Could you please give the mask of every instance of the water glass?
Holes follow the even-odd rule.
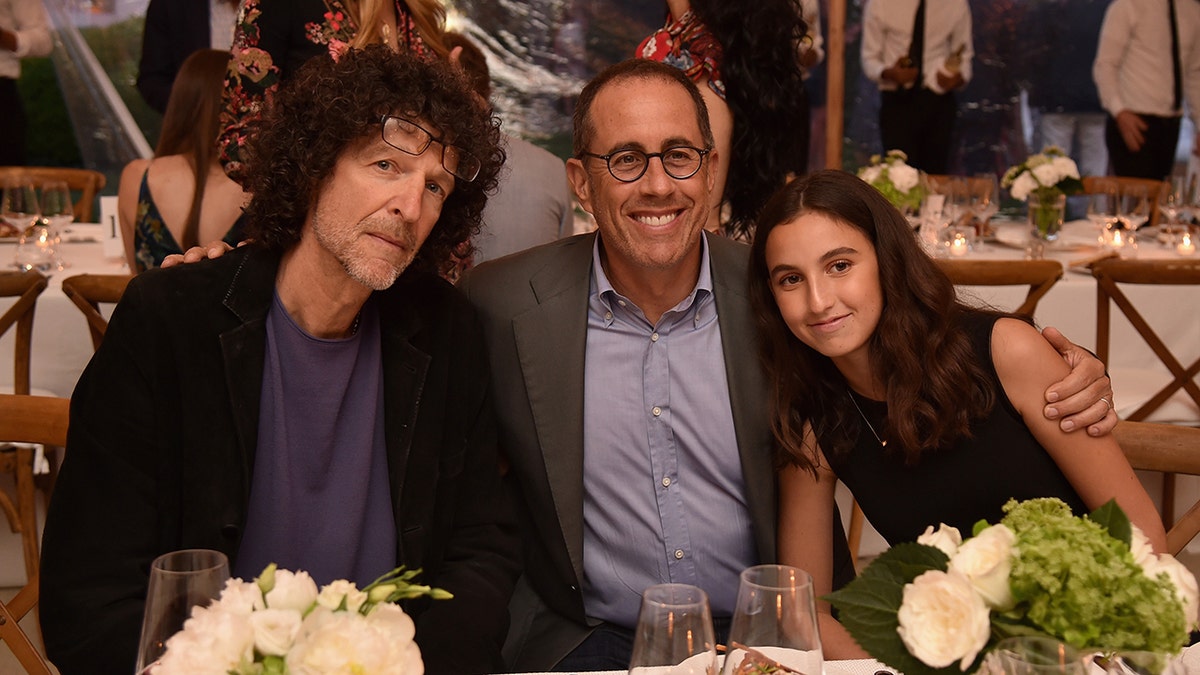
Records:
[[[1054,638],[1042,636],[1019,636],[1001,640],[986,657],[984,669],[991,675],[1087,675],[1090,665],[1090,657],[1086,657],[1074,648]]]
[[[1096,191],[1088,195],[1087,212],[1087,218],[1096,228],[1098,233],[1114,223],[1116,219],[1118,210],[1118,192],[1117,184],[1112,181],[1105,181],[1099,184]]]
[[[759,565],[747,569],[741,573],[736,604],[730,627],[729,648],[724,665],[724,675],[732,675],[746,660],[757,661],[765,666],[777,664],[808,675],[818,675],[823,672],[823,660],[812,579],[808,573],[798,568],[782,565]]]
[[[702,589],[686,584],[661,584],[648,587],[643,593],[635,634],[629,673],[645,674],[658,673],[677,675],[715,675],[717,662],[713,623],[707,594]]]
[[[148,589],[135,673],[141,674],[161,657],[165,651],[167,640],[182,628],[195,605],[205,606],[218,597],[230,575],[228,560],[222,552],[205,549],[186,549],[165,554],[155,559],[151,565]]]

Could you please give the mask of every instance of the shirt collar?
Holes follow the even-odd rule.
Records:
[[[600,302],[608,309],[612,310],[612,303],[617,300],[623,300],[632,306],[632,302],[623,296],[613,287],[602,266],[600,252],[601,236],[598,232],[593,245],[592,259],[591,294],[599,297]],[[712,296],[713,288],[707,233],[701,235],[701,265],[696,285],[688,295],[667,313],[685,312],[695,303],[697,298]]]

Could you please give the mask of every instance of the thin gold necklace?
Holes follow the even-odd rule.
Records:
[[[874,428],[859,406],[854,396],[852,391],[848,390],[848,395],[852,403],[858,412],[860,416],[878,442],[882,447],[886,447],[887,441],[880,438]]]

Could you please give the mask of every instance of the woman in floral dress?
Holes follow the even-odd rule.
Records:
[[[432,58],[448,55],[441,39],[444,29],[445,10],[438,0],[245,0],[238,16],[224,93],[220,140],[221,162],[230,178],[241,182],[242,151],[251,122],[261,115],[263,106],[275,88],[309,58],[326,55],[335,58],[349,48],[379,43]]]
[[[668,13],[665,26],[647,37],[639,46],[635,56],[670,64],[684,71],[699,86],[707,105],[716,143],[717,159],[717,185],[725,188],[714,191],[714,211],[710,217],[709,229],[720,229],[722,202],[728,201],[730,209],[725,232],[748,239],[760,206],[791,176],[806,171],[808,140],[808,105],[803,82],[803,67],[812,65],[819,54],[815,41],[816,21],[811,34],[796,0],[757,0],[748,4],[723,0],[667,0]]]

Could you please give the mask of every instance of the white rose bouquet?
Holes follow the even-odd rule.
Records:
[[[319,589],[308,573],[279,570],[271,563],[253,583],[230,578],[218,599],[206,607],[194,607],[182,630],[167,641],[164,656],[148,670],[153,675],[318,675],[329,673],[420,675],[424,672],[420,651],[413,640],[416,627],[395,601],[426,595],[438,600],[452,597],[447,591],[411,583],[421,570],[394,569],[360,590],[352,582],[337,580]]]
[[[927,193],[927,187],[920,171],[907,164],[907,155],[899,150],[890,150],[884,156],[874,155],[870,158],[870,164],[860,169],[856,175],[874,187],[898,209],[916,211]]]
[[[1086,517],[1074,517],[1065,503],[1056,499],[1036,499],[1004,505],[1005,516],[999,524],[977,523],[973,537],[964,541],[955,527],[929,527],[916,543],[899,543],[873,561],[856,580],[827,598],[839,612],[838,619],[870,655],[907,675],[977,671],[985,653],[1001,639],[1015,635],[1046,634],[1084,651],[1149,651],[1174,654],[1187,644],[1189,630],[1196,624],[1199,604],[1195,577],[1170,555],[1154,555],[1145,538],[1112,501]]]
[[[1057,198],[1082,192],[1083,187],[1076,163],[1057,146],[1047,146],[1042,152],[1032,155],[1020,164],[1009,168],[1002,178],[1001,186],[1009,189],[1013,198],[1022,201],[1029,201],[1031,224],[1042,234],[1055,234],[1061,225],[1062,209]]]

